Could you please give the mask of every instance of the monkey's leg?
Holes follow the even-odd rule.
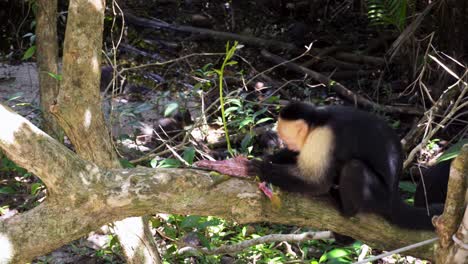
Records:
[[[339,187],[339,192],[343,214],[348,217],[356,214],[362,210],[374,212],[386,211],[388,208],[389,202],[387,189],[374,172],[365,164],[362,161],[354,159],[347,162],[343,167],[340,173]]]

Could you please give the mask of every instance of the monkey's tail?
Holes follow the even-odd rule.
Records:
[[[414,207],[409,205],[405,203],[402,199],[398,197],[398,199],[395,199],[393,204],[392,209],[389,213],[388,217],[391,222],[403,228],[413,229],[428,230],[434,230],[434,225],[433,227],[432,220],[433,216],[441,215],[443,212],[443,204],[433,204],[428,207],[430,208]]]

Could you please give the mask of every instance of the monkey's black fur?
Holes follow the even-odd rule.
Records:
[[[300,169],[297,162],[300,153],[287,150],[283,150],[276,154],[269,156],[263,161],[253,161],[250,169],[262,179],[271,183],[286,191],[296,192],[309,195],[331,194],[336,200],[343,215],[349,217],[361,212],[369,212],[378,214],[400,227],[412,229],[434,229],[431,220],[433,215],[442,214],[438,207],[428,214],[426,208],[415,208],[404,203],[399,194],[398,183],[402,168],[402,151],[399,139],[393,129],[383,120],[372,114],[351,107],[339,106],[333,106],[315,107],[309,104],[299,102],[290,104],[281,110],[279,117],[284,120],[305,120],[310,128],[328,127],[333,135],[334,146],[328,159],[324,161],[329,163],[328,169],[321,176],[321,181],[314,181],[315,175],[309,175]],[[337,185],[339,190],[331,192],[332,187]],[[313,141],[305,144],[321,144]]]
[[[438,163],[422,171],[421,177],[424,178],[418,183],[414,198],[414,205],[418,207],[426,207],[426,204],[432,205],[437,204],[442,207],[445,203],[447,192],[450,169],[451,164],[454,159],[450,159]]]

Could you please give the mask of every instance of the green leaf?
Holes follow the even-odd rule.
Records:
[[[169,116],[177,110],[179,106],[178,103],[174,102],[169,104],[166,107],[164,114],[165,117],[168,117]]]
[[[183,157],[184,160],[191,165],[192,165],[195,157],[195,149],[193,147],[189,147],[184,150]]]
[[[235,61],[230,61],[225,64],[227,65],[235,65],[239,62]]]
[[[449,160],[454,158],[459,155],[461,148],[464,146],[462,145],[468,144],[468,138],[464,138],[466,139],[461,139],[460,141],[453,145],[446,151],[445,150],[444,154],[440,156],[437,160],[437,162],[441,162],[447,160]]]
[[[239,109],[239,107],[237,106],[233,106],[228,108],[224,111],[226,116],[230,114],[230,113]]]
[[[346,249],[341,248],[338,248],[334,249],[321,256],[320,260],[318,261],[321,263],[325,262],[323,261],[331,260],[348,256],[352,253],[351,251]]]
[[[184,218],[181,224],[181,227],[184,228],[193,228],[197,227],[201,218],[200,216],[188,216]]]
[[[247,226],[243,226],[241,233],[244,238],[246,235],[247,230]]]
[[[247,118],[245,119],[239,123],[239,128],[242,128],[247,125],[251,123],[253,123],[253,122],[252,118]]]
[[[211,247],[210,241],[202,234],[198,233],[197,233],[197,236],[201,243],[203,247],[207,247],[209,250]]]
[[[256,124],[257,125],[258,125],[267,121],[272,120],[274,119],[270,117],[266,117],[264,118],[263,118],[257,121]]]
[[[222,222],[220,219],[214,218],[216,219],[208,220],[210,221],[205,221],[198,224],[200,225],[196,226],[200,229],[204,229],[211,226],[217,226],[223,223]]]
[[[240,99],[238,99],[232,98],[225,101],[229,104],[234,104],[240,107],[242,107],[242,103]]]
[[[153,105],[150,103],[146,102],[144,103],[143,103],[137,106],[133,111],[133,112],[138,114],[141,113],[147,112],[153,109]]]
[[[5,186],[7,187],[1,187],[0,190],[0,194],[12,194],[16,193],[15,189],[11,188],[13,187]]]
[[[23,94],[22,92],[18,92],[16,93],[15,93],[8,98],[7,101],[12,101],[20,98],[24,95]]]
[[[181,162],[179,160],[175,159],[167,158],[169,159],[164,159],[160,161],[157,167],[158,168],[177,168],[181,166]]]
[[[209,63],[207,64],[202,67],[202,71],[206,72],[207,71],[211,68],[212,68],[213,64],[214,63]]]
[[[265,109],[262,109],[258,111],[257,111],[253,114],[253,118],[255,118],[260,115],[264,114],[267,110],[267,108],[263,108]]]
[[[62,81],[62,75],[60,74],[56,74],[49,72],[48,71],[48,75],[55,79],[59,81]]]
[[[34,183],[33,185],[32,183],[31,189],[31,193],[32,195],[36,195],[39,191],[43,185],[40,183]]]
[[[279,96],[272,96],[268,98],[265,102],[269,104],[274,104],[279,102],[280,98]]]
[[[252,142],[252,138],[253,138],[251,134],[246,134],[242,140],[241,143],[241,148],[242,150],[246,150],[251,143]]]
[[[150,161],[150,165],[152,168],[156,168],[158,164],[158,162],[157,158],[155,158]]]
[[[405,192],[414,193],[416,190],[416,185],[411,182],[407,181],[400,181],[399,184],[400,189],[404,190]]]
[[[125,159],[119,159],[120,163],[123,168],[134,168],[135,166],[129,161]]]
[[[162,220],[156,217],[151,217],[150,219],[151,227],[153,228],[157,228],[163,225],[162,221],[160,221]]]
[[[178,238],[177,237],[177,231],[176,229],[171,227],[165,226],[164,231],[165,235],[166,235],[171,238],[174,239]]]
[[[22,58],[22,60],[26,60],[32,57],[34,54],[36,50],[36,46],[34,45],[27,49]]]

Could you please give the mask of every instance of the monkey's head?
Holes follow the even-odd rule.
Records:
[[[314,113],[314,106],[310,104],[299,102],[295,102],[289,104],[282,109],[279,115],[277,129],[278,134],[280,138],[290,150],[300,152],[302,149],[309,134],[313,127],[308,121]]]

